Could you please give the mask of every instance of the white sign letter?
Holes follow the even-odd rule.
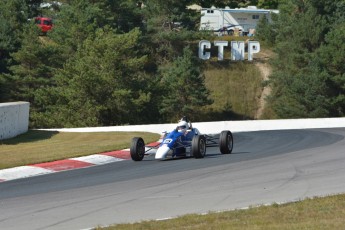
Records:
[[[240,60],[244,60],[245,47],[244,42],[245,41],[231,41],[231,57],[233,61]]]
[[[260,51],[260,43],[257,41],[249,41],[248,44],[248,60],[251,61],[253,60],[253,54],[255,53],[259,53]]]
[[[228,41],[214,41],[214,45],[217,46],[218,46],[218,60],[223,60],[224,58],[224,47],[227,46],[228,46]]]
[[[209,41],[205,40],[201,40],[199,43],[199,50],[198,55],[199,53],[199,58],[203,60],[207,60],[210,59],[210,52],[205,52],[205,48],[210,49],[211,47],[211,43]]]

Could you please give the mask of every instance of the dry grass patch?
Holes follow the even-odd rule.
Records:
[[[206,108],[209,110],[219,114],[225,114],[231,110],[234,114],[228,114],[233,117],[228,117],[229,120],[236,119],[254,119],[258,106],[258,100],[261,94],[262,88],[262,81],[261,74],[256,67],[256,66],[251,63],[245,62],[231,62],[215,63],[210,62],[204,73],[205,75],[205,83],[207,87],[211,92],[211,98],[215,101],[212,105]]]
[[[180,229],[196,229],[200,230],[219,229],[244,230],[280,230],[303,229],[323,230],[324,229],[345,229],[345,195],[338,195],[329,197],[309,199],[303,201],[279,205],[275,204],[270,206],[262,206],[245,210],[238,210],[219,213],[211,213],[207,215],[187,215],[174,219],[162,221],[145,221],[140,223],[130,224],[121,224],[112,226],[105,228],[98,228],[96,229],[110,230],[117,229],[115,230],[129,229],[133,230],[156,229],[163,229],[167,230]]]

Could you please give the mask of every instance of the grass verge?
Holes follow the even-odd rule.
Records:
[[[265,80],[262,71],[255,65],[258,63],[262,64],[267,64],[266,68],[270,68],[269,63],[270,57],[274,55],[269,47],[262,47],[259,53],[254,55],[254,61],[247,61],[247,54],[245,54],[245,60],[241,61],[231,61],[231,47],[224,48],[224,60],[220,61],[217,60],[218,51],[218,47],[212,46],[210,50],[211,55],[211,59],[204,61],[204,68],[203,73],[205,76],[205,83],[206,87],[210,92],[210,97],[213,101],[213,104],[202,107],[198,112],[199,116],[194,118],[199,121],[237,120],[244,120],[257,118],[259,108],[264,110],[262,118],[267,119],[276,118],[269,104],[262,105],[262,100],[260,101],[264,88],[264,84],[268,84]],[[243,41],[246,43],[249,39],[246,37],[223,36],[214,38],[215,40],[236,41]],[[213,42],[212,38],[209,39]]]
[[[211,93],[211,97],[215,102],[211,105],[206,107],[206,114],[211,114],[217,120],[228,120],[237,119],[241,120],[246,119],[253,119],[258,108],[258,99],[261,93],[262,87],[262,81],[261,74],[253,63],[245,62],[240,62],[236,63],[227,61],[221,62],[210,61],[207,65],[205,72],[204,70],[205,78],[205,84]]]
[[[140,132],[103,132],[81,133],[76,133],[49,131],[30,130],[26,133],[11,139],[0,141],[0,169],[2,169],[25,165],[52,161],[57,160],[89,155],[108,151],[119,150],[129,148],[131,139],[136,136],[140,136],[148,143],[156,141],[159,139],[159,134]]]
[[[256,207],[245,210],[228,211],[219,213],[210,213],[206,215],[187,215],[179,217],[175,219],[160,221],[147,221],[131,224],[119,224],[103,228],[99,227],[95,229],[102,230],[114,230],[129,229],[134,230],[138,229],[142,230],[147,229],[196,229],[200,230],[217,229],[247,230],[260,229],[268,230],[273,229],[285,230],[298,229],[311,229],[315,230],[332,229],[345,229],[345,195],[337,195],[328,197],[308,199],[302,201],[280,205],[276,204],[269,206],[264,206]]]

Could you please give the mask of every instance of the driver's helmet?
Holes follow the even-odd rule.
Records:
[[[183,133],[187,131],[189,127],[188,123],[186,121],[182,120],[178,122],[177,128],[178,132],[182,132]]]

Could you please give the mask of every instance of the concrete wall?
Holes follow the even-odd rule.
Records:
[[[259,131],[262,130],[277,130],[300,129],[327,128],[336,128],[345,127],[345,117],[341,118],[325,118],[303,119],[291,119],[269,120],[256,120],[234,121],[201,122],[192,123],[193,127],[197,128],[201,133],[208,134],[215,134],[220,132],[223,130],[229,130],[233,132]],[[126,131],[142,131],[147,132],[160,133],[160,134],[164,131],[170,131],[176,128],[177,123],[172,124],[161,124],[141,125],[119,126],[100,127],[78,128],[54,129],[47,129],[52,131],[71,132],[93,132]]]
[[[11,102],[9,103],[0,103],[0,140],[11,138],[28,131],[29,121],[29,109],[30,105],[29,102]]]

